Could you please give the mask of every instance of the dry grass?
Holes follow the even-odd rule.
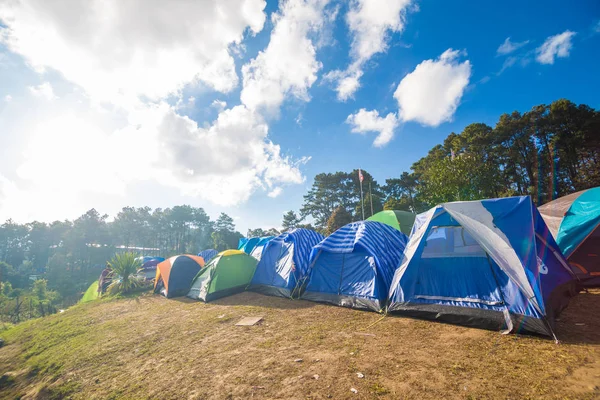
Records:
[[[548,339],[516,335],[503,336],[496,332],[397,317],[382,318],[377,314],[330,306],[245,293],[207,304],[147,295],[137,299],[105,300],[76,306],[64,313],[22,324],[2,333],[8,344],[0,350],[0,398],[79,399],[231,399],[238,398],[323,399],[327,398],[452,399],[533,399],[542,398],[581,399],[600,398],[600,290],[575,298],[559,322],[558,334],[563,342],[559,345]],[[234,326],[242,316],[265,316],[262,324],[250,327]]]

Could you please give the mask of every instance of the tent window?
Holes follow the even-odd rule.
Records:
[[[424,258],[441,258],[464,257],[486,257],[486,253],[470,234],[462,226],[433,226],[428,235],[422,256]]]

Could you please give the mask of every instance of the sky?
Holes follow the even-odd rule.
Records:
[[[503,112],[527,111],[533,106],[564,98],[600,109],[600,4],[596,0],[507,2],[387,0],[181,0],[168,3],[157,0],[0,0],[0,222],[9,218],[19,222],[74,219],[92,208],[114,217],[123,206],[165,208],[185,204],[204,208],[214,220],[223,211],[233,217],[238,229],[280,227],[284,212],[299,209],[316,173],[366,169],[381,183],[398,176],[453,131],[459,133],[468,123],[483,122],[493,126]]]

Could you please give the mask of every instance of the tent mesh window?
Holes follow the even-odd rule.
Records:
[[[489,257],[485,251],[462,226],[433,226],[430,231],[419,263],[417,285],[414,298],[426,301],[459,302],[467,305],[479,307],[484,306],[500,306],[504,304],[500,287],[505,283],[507,277]]]

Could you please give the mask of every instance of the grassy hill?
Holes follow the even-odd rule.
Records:
[[[296,399],[439,398],[471,399],[494,398],[599,398],[600,391],[600,290],[576,297],[558,323],[559,346],[545,338],[512,335],[504,336],[495,332],[392,316],[382,318],[378,314],[330,306],[245,293],[207,304],[148,295],[137,298],[105,299],[75,306],[63,313],[21,324],[0,333],[7,343],[0,351],[0,399],[49,399],[177,399],[292,398]],[[243,316],[264,316],[261,324],[248,327],[234,326]]]

